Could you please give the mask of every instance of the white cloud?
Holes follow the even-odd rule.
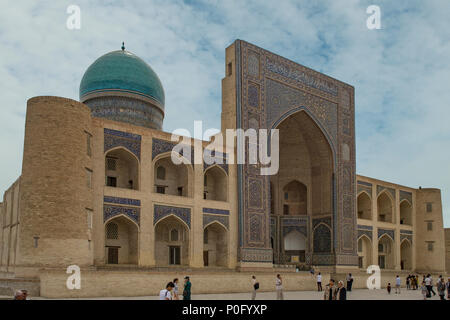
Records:
[[[20,175],[26,103],[27,98],[38,95],[56,95],[77,99],[79,82],[86,68],[97,58],[107,52],[119,49],[123,40],[128,49],[148,62],[161,78],[166,94],[166,115],[163,127],[167,132],[182,126],[192,130],[194,120],[203,120],[208,127],[220,127],[221,81],[224,75],[224,49],[238,37],[355,86],[356,94],[357,156],[358,173],[415,187],[419,185],[442,188],[446,226],[450,226],[450,153],[449,142],[450,94],[450,40],[450,3],[442,1],[411,1],[406,4],[398,1],[376,1],[382,12],[382,30],[367,30],[366,25],[366,9],[373,1],[346,0],[342,1],[179,1],[17,1],[0,9],[0,77],[2,81],[0,100],[0,142],[3,149],[0,170],[0,190],[4,190]],[[80,5],[82,17],[82,28],[78,32],[66,29],[66,7],[71,4]]]

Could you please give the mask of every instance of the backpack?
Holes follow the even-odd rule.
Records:
[[[256,282],[254,285],[254,289],[257,290],[259,289],[259,282]]]

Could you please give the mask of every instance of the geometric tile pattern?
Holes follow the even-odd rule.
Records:
[[[133,207],[119,206],[114,205],[104,204],[103,209],[103,216],[104,222],[111,218],[122,214],[128,217],[139,225],[140,225],[140,208]]]
[[[172,214],[176,216],[186,223],[189,228],[190,228],[191,224],[191,209],[189,208],[175,207],[171,206],[159,205],[154,204],[154,215],[153,224],[156,225],[156,223],[165,217]]]
[[[229,217],[227,216],[220,216],[207,214],[203,214],[203,227],[207,226],[208,225],[213,222],[218,222],[224,226],[228,229],[229,229]]]
[[[140,160],[141,148],[141,136],[139,135],[110,129],[104,128],[104,153],[114,148],[119,146],[123,147],[131,152]]]
[[[385,234],[386,234],[391,237],[392,240],[395,240],[395,234],[394,230],[389,229],[385,229],[379,228],[378,231],[378,239]]]

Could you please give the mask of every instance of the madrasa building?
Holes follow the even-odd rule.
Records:
[[[81,80],[78,101],[56,96],[40,96],[29,99],[27,105],[22,174],[4,194],[0,209],[0,290],[28,287],[34,294],[49,297],[125,296],[155,294],[174,276],[191,275],[194,292],[244,292],[249,290],[249,276],[257,274],[263,290],[272,290],[274,273],[283,273],[285,290],[304,290],[314,288],[315,283],[304,270],[314,269],[336,278],[351,271],[355,276],[355,287],[365,287],[368,265],[379,265],[385,278],[392,282],[395,274],[422,273],[445,273],[445,248],[441,192],[434,188],[413,188],[355,174],[355,116],[354,87],[241,40],[237,40],[226,49],[222,90],[221,129],[279,129],[279,171],[274,175],[261,175],[259,165],[226,163],[218,164],[172,163],[171,152],[175,145],[169,133],[162,131],[165,108],[165,93],[159,77],[146,62],[124,48],[103,55],[90,65]],[[68,290],[66,268],[72,265],[81,267],[81,289]],[[236,154],[236,148],[224,145],[223,153],[210,153],[212,157],[225,159]],[[200,150],[207,148],[211,141],[197,140]]]

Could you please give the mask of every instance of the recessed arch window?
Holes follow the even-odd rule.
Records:
[[[166,179],[166,170],[163,166],[159,166],[157,169],[157,179],[164,180]]]
[[[118,239],[118,225],[115,223],[111,222],[107,225],[106,229],[107,239]]]
[[[170,233],[170,240],[173,241],[179,241],[179,233],[177,229],[172,229]]]

